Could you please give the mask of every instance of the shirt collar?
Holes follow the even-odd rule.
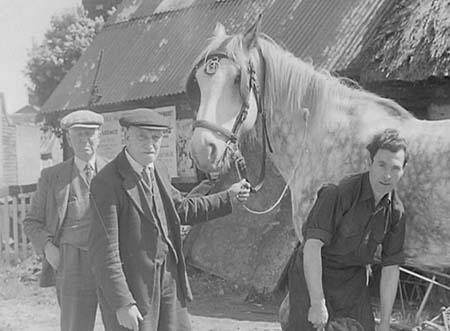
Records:
[[[369,174],[370,173],[366,172],[362,174],[361,181],[361,189],[360,200],[362,201],[367,200],[372,198],[373,200],[374,196],[373,191],[370,184],[369,178]]]
[[[400,211],[402,213],[404,213],[404,208],[403,204],[400,199],[396,191],[393,191],[391,195],[391,200],[393,204],[394,209],[396,209]]]
[[[362,174],[361,183],[361,191],[360,200],[363,201],[370,199],[375,199],[374,194],[372,188],[370,184],[369,176],[369,172],[366,172]],[[391,191],[380,200],[380,202],[384,200],[385,199],[387,199],[387,204],[390,204],[392,200],[395,196],[394,191]]]
[[[95,161],[95,156],[93,157],[87,162],[83,160],[76,156],[74,158],[74,162],[77,167],[81,173],[84,173],[86,165],[87,164],[88,164],[92,167],[90,168],[96,170]]]
[[[125,155],[132,168],[137,174],[141,174],[142,171],[144,167],[153,168],[154,166],[153,162],[147,165],[146,166],[141,164],[133,158],[126,148],[125,149]]]

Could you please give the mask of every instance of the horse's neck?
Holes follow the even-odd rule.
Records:
[[[390,114],[389,110],[383,109],[373,100],[369,99],[365,100],[351,100],[344,106],[336,104],[341,100],[331,100],[326,114],[316,114],[312,108],[309,118],[305,123],[302,111],[284,111],[280,109],[274,109],[271,124],[271,137],[274,147],[274,162],[287,182],[293,177],[293,184],[303,185],[316,185],[325,181],[334,181],[346,174],[362,171],[364,167],[364,161],[367,156],[365,145],[373,134],[387,127],[399,128],[402,133],[409,135],[410,130],[416,131],[423,124],[413,118],[406,119]]]

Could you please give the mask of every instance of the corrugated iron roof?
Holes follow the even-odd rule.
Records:
[[[103,109],[109,105],[156,97],[180,94],[184,92],[184,83],[195,58],[206,45],[207,39],[212,33],[217,22],[224,24],[229,33],[241,32],[251,25],[259,13],[263,13],[262,30],[297,56],[304,58],[312,58],[316,65],[335,71],[343,70],[358,55],[365,40],[369,38],[379,20],[389,8],[390,0],[342,0],[338,1],[320,0],[232,0],[225,1],[197,0],[192,7],[142,17],[139,8],[146,10],[151,7],[143,1],[133,1],[135,7],[128,20],[107,25],[98,35],[76,64],[66,76],[43,107],[44,112],[79,109],[87,106],[98,63],[100,66],[96,83],[100,97],[95,106]],[[103,49],[103,57],[99,64],[98,57]]]

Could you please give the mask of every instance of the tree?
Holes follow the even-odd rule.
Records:
[[[104,21],[102,17],[91,19],[87,16],[87,12],[79,6],[75,11],[65,13],[60,16],[52,16],[50,24],[50,28],[45,34],[43,42],[38,45],[35,44],[29,52],[29,59],[27,63],[25,72],[30,80],[31,84],[29,88],[30,92],[37,97],[38,106],[42,106],[65,75],[69,71],[92,41],[97,33],[102,28]]]

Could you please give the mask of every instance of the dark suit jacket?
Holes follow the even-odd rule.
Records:
[[[118,309],[131,303],[136,303],[140,306],[145,306],[145,297],[152,297],[153,283],[155,274],[156,239],[159,234],[157,225],[151,214],[145,212],[144,204],[147,203],[142,193],[142,185],[138,176],[132,168],[123,151],[94,178],[91,184],[91,209],[94,213],[89,239],[89,254],[96,279],[100,292],[100,301],[107,305],[107,308],[114,312]],[[177,267],[181,289],[188,300],[192,298],[186,272],[185,260],[183,255],[180,228],[180,224],[194,224],[230,214],[232,210],[229,192],[222,192],[205,197],[185,198],[172,186],[166,169],[161,166],[155,166],[156,179],[164,205],[168,226],[172,227],[174,233],[173,244],[179,258]]]
[[[43,255],[45,246],[48,240],[54,241],[57,237],[66,213],[68,201],[70,185],[74,178],[72,169],[75,166],[73,157],[63,162],[42,170],[38,183],[37,190],[33,197],[30,210],[24,220],[24,232],[31,241],[37,253]],[[46,287],[55,285],[55,278],[54,272],[47,260],[43,259],[42,269],[40,279],[40,286]],[[102,169],[106,164],[105,160],[97,155],[96,162],[97,170]]]

